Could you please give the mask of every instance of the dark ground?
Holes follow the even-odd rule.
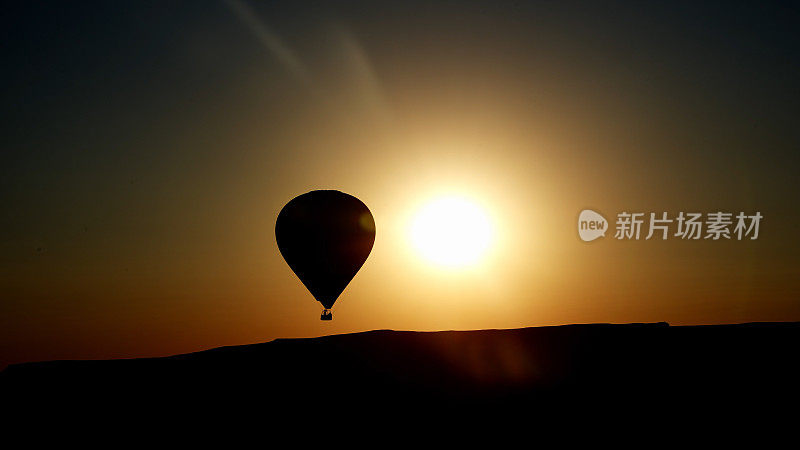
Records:
[[[219,411],[256,408],[302,414],[308,418],[334,417],[342,407],[381,414],[411,406],[422,413],[466,414],[470,411],[522,411],[529,415],[556,407],[562,412],[585,413],[602,405],[607,414],[613,409],[667,415],[674,411],[702,416],[704,412],[756,415],[788,405],[795,411],[800,390],[800,323],[759,323],[707,326],[670,326],[666,323],[614,325],[604,324],[559,326],[503,330],[412,332],[383,330],[306,339],[279,339],[268,343],[220,348],[172,357],[100,361],[54,361],[12,365],[0,374],[0,395],[42,405],[93,405],[103,411],[127,410],[134,405],[178,413],[208,409]]]

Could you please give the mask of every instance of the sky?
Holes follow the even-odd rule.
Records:
[[[797,176],[800,146],[800,6],[793,2],[661,2],[347,1],[231,1],[19,2],[2,13],[0,213],[0,365],[33,360],[160,356],[221,346],[379,329],[426,330],[505,328],[573,323],[666,321],[678,325],[800,320],[800,250]],[[358,197],[371,209],[377,227],[373,253],[334,306],[334,321],[319,321],[320,307],[286,265],[275,244],[274,224],[281,207],[296,196],[314,189],[337,189]],[[477,263],[458,268],[437,266],[412,245],[410,234],[417,212],[447,196],[467,199],[484,213],[493,231],[490,245]],[[758,240],[617,240],[612,235],[617,213],[727,212],[763,215]],[[613,230],[589,244],[578,239],[577,215],[587,207],[604,214]]]

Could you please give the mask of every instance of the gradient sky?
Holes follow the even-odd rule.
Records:
[[[800,320],[800,251],[797,171],[800,163],[800,8],[793,2],[414,2],[210,1],[88,2],[17,2],[2,14],[2,163],[0,169],[0,365],[27,360],[153,356],[275,339],[388,328],[419,330],[501,328],[584,322],[668,321],[677,324]],[[320,308],[285,264],[274,241],[274,222],[281,207],[293,197],[313,189],[339,189],[363,199],[374,214],[378,234],[372,255],[336,304],[333,322],[319,321]],[[764,217],[757,241],[579,241],[576,231],[577,214],[588,206],[612,219],[619,211],[761,212]],[[486,208],[496,230],[495,243],[479,266],[447,271],[425,262],[409,245],[408,222],[424,203],[444,193],[465,196]]]

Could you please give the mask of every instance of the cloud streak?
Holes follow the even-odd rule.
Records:
[[[311,83],[311,76],[306,66],[296,55],[274,32],[269,29],[246,3],[240,0],[225,0],[225,2],[231,10],[242,23],[244,23],[253,35],[286,69],[296,77],[306,83]]]

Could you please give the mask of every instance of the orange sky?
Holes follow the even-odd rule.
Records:
[[[792,16],[770,6],[733,8],[725,12],[626,7],[613,13],[586,5],[526,7],[477,3],[421,5],[382,3],[320,7],[212,1],[199,8],[178,2],[167,6],[134,7],[133,15],[102,5],[61,12],[39,24],[34,8],[14,10],[4,106],[15,111],[3,128],[9,150],[3,174],[3,258],[0,262],[0,365],[27,360],[152,356],[275,339],[388,328],[416,330],[503,328],[567,323],[657,321],[684,324],[798,320],[797,156],[798,54]],[[333,322],[319,321],[320,308],[282,260],[272,232],[278,212],[293,197],[314,189],[338,189],[358,197],[372,210],[378,231],[372,254],[335,306]],[[617,241],[609,237],[587,244],[577,239],[576,217],[583,208],[593,208],[612,220],[619,211],[762,212],[761,234],[757,241]],[[409,244],[409,221],[426,202],[446,193],[467,197],[485,209],[496,229],[494,243],[478,266],[459,270],[438,268],[425,261]]]

